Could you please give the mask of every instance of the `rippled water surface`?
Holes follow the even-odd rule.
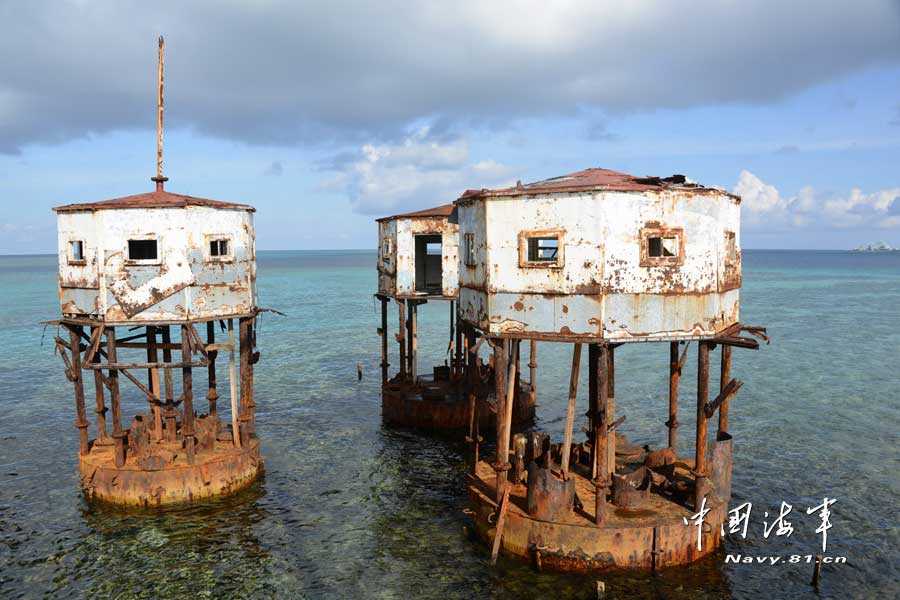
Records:
[[[0,595],[7,597],[173,597],[594,598],[597,578],[606,582],[609,598],[814,598],[809,564],[755,565],[725,564],[725,555],[784,556],[822,553],[817,517],[805,512],[826,497],[835,498],[827,555],[847,557],[847,564],[825,566],[818,597],[899,597],[900,569],[898,517],[900,471],[900,254],[864,255],[836,252],[745,252],[742,322],[768,326],[774,342],[758,352],[735,350],[732,374],[746,383],[730,409],[735,445],[733,503],[753,502],[748,538],[728,537],[724,551],[689,568],[652,575],[617,573],[587,576],[541,574],[509,558],[490,568],[486,550],[466,533],[465,448],[458,443],[385,428],[380,421],[378,312],[371,296],[375,284],[374,252],[259,253],[260,303],[287,313],[287,318],[265,313],[258,333],[262,359],[256,369],[257,420],[267,472],[264,480],[233,497],[184,508],[141,513],[88,505],[79,493],[72,390],[51,347],[56,328],[43,329],[39,321],[57,316],[55,257],[0,257],[0,393]],[[667,345],[639,345],[617,351],[617,413],[628,415],[623,430],[635,442],[660,446],[666,438]],[[571,346],[540,344],[538,352],[539,427],[561,437]],[[442,361],[448,337],[448,305],[434,302],[420,309],[421,366]],[[773,515],[783,500],[793,505],[791,537],[763,537],[764,510]],[[688,368],[682,387],[682,451],[691,446],[694,368]],[[145,409],[134,387],[126,386],[125,415]],[[357,382],[357,363],[363,366],[364,379]]]

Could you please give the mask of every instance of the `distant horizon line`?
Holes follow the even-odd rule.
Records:
[[[378,247],[373,248],[343,248],[321,249],[257,249],[257,253],[262,252],[307,252],[314,253],[337,252],[368,252],[377,253]],[[855,248],[743,248],[742,251],[756,252],[761,251],[796,252],[852,252],[856,250]],[[0,253],[0,258],[13,257],[29,257],[56,256],[58,253],[46,252],[44,253],[26,253],[14,254]],[[877,254],[881,252],[860,252],[867,253]]]

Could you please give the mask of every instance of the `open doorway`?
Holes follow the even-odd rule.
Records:
[[[439,234],[415,235],[415,289],[417,293],[425,293],[431,295],[440,295],[442,290],[442,236]]]

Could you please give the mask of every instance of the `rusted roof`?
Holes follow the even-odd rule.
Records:
[[[69,204],[52,208],[58,212],[115,209],[144,208],[181,208],[189,206],[202,206],[214,208],[255,211],[254,207],[247,205],[200,198],[163,191],[156,191],[108,200],[89,203]]]
[[[641,177],[601,168],[590,168],[581,171],[524,185],[519,182],[515,187],[496,189],[466,190],[459,200],[464,200],[480,197],[513,196],[555,193],[594,191],[616,191],[633,192],[656,191],[673,188],[704,192],[711,191],[719,192],[738,198],[728,192],[705,187],[688,179],[683,175],[674,175],[665,178],[648,176]]]
[[[453,203],[413,212],[384,217],[375,220],[378,222],[402,218],[414,218],[437,217],[450,217],[455,207]]]

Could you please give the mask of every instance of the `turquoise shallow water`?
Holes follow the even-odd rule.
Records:
[[[465,535],[465,449],[456,443],[383,428],[380,420],[378,323],[373,297],[375,253],[349,252],[260,252],[258,281],[261,304],[286,312],[287,317],[264,314],[258,336],[262,357],[256,371],[257,421],[267,468],[265,480],[232,498],[146,514],[87,505],[79,492],[72,392],[52,349],[53,328],[43,331],[39,321],[57,316],[55,257],[0,257],[0,285],[6,300],[0,308],[0,594],[4,597],[256,597],[593,598],[596,578],[606,581],[610,598],[813,598],[810,564],[759,565],[725,564],[725,553],[759,556],[807,555],[821,550],[816,518],[804,512],[827,496],[835,499],[827,554],[847,557],[847,564],[825,566],[819,597],[898,597],[900,590],[899,509],[900,471],[900,254],[864,255],[839,252],[745,251],[742,322],[768,326],[774,342],[758,352],[735,350],[733,374],[745,382],[731,410],[735,447],[733,501],[754,503],[747,539],[728,538],[725,551],[692,567],[655,576],[613,573],[593,576],[539,574],[511,559],[490,568],[485,549]],[[628,416],[623,429],[633,441],[659,446],[665,439],[667,346],[639,345],[617,351],[617,412]],[[541,343],[538,354],[539,426],[560,438],[571,347]],[[447,344],[448,306],[435,302],[420,309],[422,366],[441,360]],[[792,536],[763,538],[763,511],[775,512],[783,500],[794,505]],[[686,452],[691,444],[694,367],[683,381],[682,441]],[[145,408],[129,386],[124,415]],[[364,381],[357,382],[357,362],[364,368]]]

